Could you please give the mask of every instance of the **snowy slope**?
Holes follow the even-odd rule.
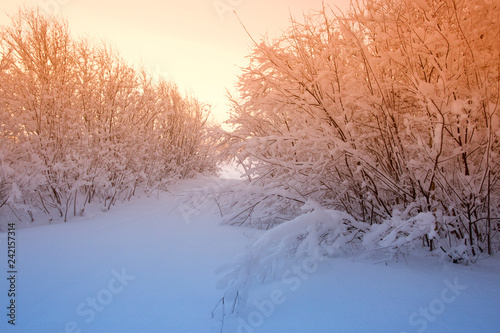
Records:
[[[106,213],[96,213],[92,219],[17,230],[17,314],[15,327],[7,324],[8,282],[4,277],[0,283],[1,320],[0,332],[220,332],[223,307],[217,306],[211,319],[211,313],[224,292],[216,289],[216,268],[234,260],[262,231],[220,225],[220,215],[200,205],[201,212],[181,210],[185,189],[204,186],[201,180],[186,182],[157,198],[141,198],[117,207]],[[408,262],[375,263],[366,259],[353,260],[346,258],[329,259],[312,266],[305,262],[275,281],[253,287],[249,297],[249,305],[236,316],[227,316],[224,321],[224,332],[497,332],[500,325],[500,261],[494,258],[469,267],[439,263],[433,258],[408,257]],[[7,275],[6,233],[0,235],[1,247],[0,266],[3,276]],[[226,302],[225,309],[228,313],[230,305]]]

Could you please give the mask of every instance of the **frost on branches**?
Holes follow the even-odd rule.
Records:
[[[130,67],[107,45],[96,46],[88,40],[72,40],[66,23],[51,17],[42,16],[37,10],[22,9],[12,19],[12,25],[1,27],[0,34],[0,151],[0,215],[12,214],[21,220],[32,219],[41,211],[66,220],[68,216],[83,214],[87,204],[99,203],[105,211],[119,200],[125,200],[141,191],[147,193],[164,188],[167,183],[178,178],[189,177],[197,173],[215,171],[217,158],[214,149],[216,140],[208,121],[209,109],[194,98],[182,96],[175,85],[164,81],[154,82],[148,73]]]
[[[276,187],[305,202],[316,202],[318,207],[306,214],[320,210],[324,216],[290,221],[266,232],[266,239],[275,233],[277,238],[264,242],[271,246],[258,256],[268,271],[270,259],[285,248],[296,254],[304,242],[315,244],[327,243],[344,250],[353,244],[357,250],[409,247],[420,244],[454,262],[469,262],[499,250],[500,200],[500,119],[499,100],[500,78],[500,27],[498,23],[500,8],[498,1],[423,0],[419,1],[366,0],[352,2],[348,14],[339,14],[327,7],[299,22],[293,21],[291,27],[279,39],[256,42],[249,64],[239,78],[239,96],[232,97],[232,118],[233,132],[227,133],[228,147],[226,152],[241,161],[252,183],[268,187]],[[255,265],[255,254],[263,250],[260,240],[232,273],[238,287],[239,275],[251,278],[263,273],[250,273],[249,265]],[[287,225],[297,226],[288,235]]]
[[[306,263],[313,267],[317,267],[318,263],[327,258],[343,255],[362,254],[376,255],[384,260],[390,260],[406,253],[411,249],[415,240],[420,239],[425,235],[433,237],[436,220],[431,212],[422,212],[413,217],[403,219],[399,214],[391,219],[378,224],[369,225],[363,222],[356,221],[351,215],[337,210],[325,209],[314,202],[307,202],[303,207],[305,212],[294,219],[279,225],[263,233],[248,250],[239,257],[235,263],[229,264],[219,269],[220,277],[218,287],[225,290],[223,297],[234,311],[245,307],[251,287],[257,283],[269,280],[284,280],[290,271],[290,267],[303,267]]]
[[[223,299],[233,304],[233,312],[244,303],[251,284],[271,278],[279,278],[286,268],[304,258],[321,258],[346,254],[382,253],[392,258],[423,245],[446,260],[469,264],[500,249],[500,112],[499,108],[500,74],[500,2],[489,0],[401,0],[352,1],[348,14],[339,14],[327,7],[299,22],[293,21],[290,28],[279,39],[256,42],[249,64],[239,78],[239,96],[232,97],[232,132],[227,133],[228,147],[225,152],[241,162],[251,183],[262,186],[262,195],[256,201],[269,200],[268,187],[280,188],[283,197],[294,198],[294,203],[301,201],[303,211],[293,219],[267,230],[236,262],[221,269],[220,287],[226,290]],[[286,203],[273,200],[281,208]]]

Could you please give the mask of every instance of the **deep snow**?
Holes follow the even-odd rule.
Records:
[[[184,205],[193,188],[203,188],[206,178],[182,182],[174,187],[171,192],[148,198],[144,197],[120,205],[105,213],[97,212],[70,222],[17,230],[16,326],[7,323],[8,281],[4,277],[0,284],[1,319],[0,332],[220,332],[222,323],[222,304],[216,306],[224,292],[216,288],[217,268],[232,261],[264,231],[220,225],[221,218],[217,211],[203,204],[190,210]],[[274,281],[255,286],[251,289],[248,305],[235,315],[225,317],[223,332],[498,332],[500,325],[500,261],[497,256],[468,267],[441,262],[435,258],[425,257],[425,252],[396,261],[380,262],[367,258],[334,258],[314,263],[302,261]],[[0,234],[0,258],[2,275],[7,278],[7,236],[5,232]],[[230,313],[231,303],[227,299],[224,305],[225,312]]]

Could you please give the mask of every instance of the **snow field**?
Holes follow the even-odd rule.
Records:
[[[418,253],[398,261],[376,261],[371,258],[354,259],[350,257],[326,258],[316,255],[314,250],[264,283],[252,283],[245,307],[238,307],[238,313],[231,314],[232,302],[227,298],[224,305],[225,316],[223,321],[223,308],[218,302],[225,293],[215,287],[223,276],[216,269],[236,261],[267,231],[263,231],[220,225],[221,217],[214,207],[203,201],[187,214],[178,208],[194,188],[204,188],[214,180],[200,179],[184,182],[158,197],[140,198],[118,206],[106,213],[93,212],[93,217],[86,220],[17,230],[18,288],[16,326],[8,325],[5,313],[0,324],[0,332],[220,332],[222,324],[223,332],[316,332],[495,332],[500,324],[497,314],[500,309],[500,260],[493,258],[468,266],[445,263]],[[6,313],[8,280],[3,279],[0,284],[2,312]],[[4,232],[0,237],[2,252],[6,253]],[[0,266],[5,273],[6,255]]]

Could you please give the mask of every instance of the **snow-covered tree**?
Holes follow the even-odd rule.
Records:
[[[305,16],[303,22],[292,21],[291,27],[278,39],[255,42],[249,65],[239,77],[239,95],[232,97],[232,132],[227,133],[227,153],[240,162],[253,185],[261,185],[262,195],[256,198],[254,189],[242,208],[238,218],[259,205],[268,209],[272,203],[297,216],[276,226],[276,219],[269,214],[268,229],[233,263],[221,268],[220,287],[225,290],[221,302],[229,302],[234,313],[246,303],[249,289],[256,283],[285,276],[293,265],[308,263],[316,265],[326,257],[349,254],[383,256],[384,261],[404,255],[421,243],[446,260],[468,264],[500,249],[500,24],[500,2],[491,0],[353,0],[347,14],[339,13],[326,6],[319,12]],[[260,215],[258,225],[245,214],[243,223],[267,229]],[[242,223],[241,219],[230,219],[229,223]],[[290,205],[300,203],[302,211]]]
[[[175,84],[164,81],[153,82],[151,75],[129,65],[108,45],[94,43],[87,39],[72,39],[67,23],[54,17],[45,16],[34,9],[21,9],[12,19],[12,24],[1,28],[0,33],[0,204],[0,208],[13,213],[21,219],[27,215],[34,219],[34,211],[43,211],[50,214],[56,213],[66,220],[69,214],[82,214],[87,204],[98,201],[107,210],[118,200],[128,199],[138,191],[150,192],[164,189],[166,184],[178,178],[190,177],[197,173],[216,172],[217,156],[215,149],[217,140],[209,120],[209,108],[191,96],[183,96]]]
[[[253,182],[281,187],[305,201],[314,200],[325,208],[341,210],[370,225],[394,219],[403,220],[428,212],[435,218],[432,235],[422,234],[423,240],[430,248],[442,250],[455,259],[453,247],[462,243],[467,249],[467,256],[492,251],[499,246],[492,238],[498,228],[500,193],[500,124],[499,120],[500,58],[500,28],[498,21],[500,6],[497,1],[425,0],[417,1],[368,0],[352,2],[348,13],[342,15],[325,6],[320,12],[306,16],[303,22],[293,21],[291,27],[279,39],[257,42],[239,82],[239,96],[233,97],[231,125],[235,128],[229,135],[228,152],[242,161]]]

